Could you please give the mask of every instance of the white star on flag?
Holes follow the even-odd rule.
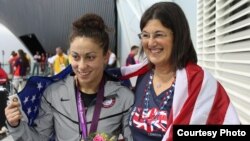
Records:
[[[36,99],[36,95],[33,95],[31,100],[34,104],[34,102]]]
[[[22,107],[22,109],[26,115],[28,119],[28,125],[30,126],[34,126],[34,124],[33,122],[36,118],[39,112],[39,108],[41,100],[41,98],[45,89],[51,84],[58,81],[59,80],[63,79],[69,75],[72,71],[71,65],[70,65],[58,74],[51,77],[33,76],[30,77],[27,81],[25,86],[22,91],[21,90],[18,94]]]
[[[24,98],[26,99],[22,102],[25,104],[29,101],[29,96],[28,96]]]
[[[42,83],[40,81],[38,84],[37,82],[37,87],[39,90],[39,92],[42,87],[43,89]]]
[[[28,116],[31,112],[31,108],[28,108],[28,112],[27,110]]]

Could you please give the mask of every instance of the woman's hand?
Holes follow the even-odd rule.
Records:
[[[22,117],[22,115],[20,109],[20,104],[18,100],[19,99],[15,97],[15,98],[12,99],[10,103],[5,109],[5,115],[9,125],[15,127],[16,125],[17,127]]]

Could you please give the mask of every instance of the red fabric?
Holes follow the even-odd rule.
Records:
[[[186,100],[182,109],[180,112],[180,115],[175,119],[175,123],[182,124],[188,124],[192,115],[193,110],[194,106],[194,104],[199,94],[201,87],[201,86],[203,79],[204,73],[201,69],[201,68],[193,64],[189,64],[186,69],[187,73],[188,83],[188,94],[189,98]],[[183,118],[184,117],[186,118]]]
[[[21,69],[20,65],[18,65],[14,68],[16,68],[14,71],[14,76],[20,76],[20,69]]]
[[[208,119],[207,124],[215,124],[215,123],[219,124],[223,124],[225,116],[226,116],[227,109],[229,105],[230,101],[229,97],[227,96],[226,92],[223,87],[222,87],[220,83],[218,83],[217,93],[216,94],[212,109],[209,115]]]
[[[8,76],[6,72],[1,68],[0,69],[0,84],[3,84],[7,82],[8,78]]]

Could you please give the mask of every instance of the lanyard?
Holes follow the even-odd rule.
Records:
[[[92,122],[91,124],[89,133],[96,132],[98,124],[98,121],[99,119],[102,106],[102,104],[104,97],[104,86],[105,84],[104,77],[103,77],[100,84],[99,85],[99,89],[97,94],[97,98],[94,110],[94,113],[92,118]],[[77,87],[77,93],[76,93],[78,113],[79,118],[80,122],[80,127],[82,131],[82,138],[85,139],[86,139],[88,134],[87,129],[86,114],[85,109],[84,102],[85,101],[81,100],[81,95],[79,90]]]

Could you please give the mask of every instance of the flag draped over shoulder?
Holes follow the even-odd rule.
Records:
[[[18,93],[18,96],[20,100],[22,107],[23,112],[25,113],[28,119],[28,125],[32,126],[34,121],[38,114],[38,110],[40,105],[41,98],[45,89],[51,84],[60,80],[64,78],[73,71],[71,65],[70,65],[58,74],[51,77],[35,76],[33,76],[28,79],[26,84],[23,90]]]
[[[132,77],[141,75],[147,72],[148,70],[148,62],[149,61],[145,60],[141,63],[140,63],[133,65],[127,66],[123,66],[120,68],[108,68],[106,71],[108,74],[120,80],[126,80]]]
[[[240,124],[240,122],[236,112],[226,92],[220,83],[207,71],[195,64],[189,63],[186,68],[181,70],[177,70],[176,75],[176,80],[175,91],[171,113],[168,122],[168,128],[166,133],[162,141],[172,141],[173,130],[172,126],[177,124],[184,125],[208,125],[215,124],[219,125],[230,124]]]
[[[168,121],[167,126],[167,131],[162,141],[172,141],[173,130],[172,126],[177,124],[184,125],[204,125],[215,124],[219,125],[228,124],[240,124],[240,122],[236,112],[226,92],[222,86],[210,73],[199,66],[190,62],[186,67],[180,70],[177,70],[176,75],[175,90],[172,108]],[[146,62],[141,64],[121,68],[119,73],[116,73],[116,75],[120,74],[122,77],[119,78],[127,78],[142,74],[148,70]]]
[[[123,66],[120,68],[110,68],[106,69],[106,72],[111,76],[120,80],[121,84],[122,85],[127,87],[130,88],[132,87],[129,78],[136,76],[142,75],[143,74],[147,72],[148,70],[148,62],[149,61],[145,60],[143,62],[138,64],[127,66]]]

